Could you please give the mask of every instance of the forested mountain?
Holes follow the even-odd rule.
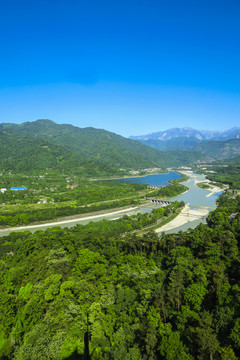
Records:
[[[19,173],[24,173],[49,169],[72,171],[76,170],[86,176],[107,175],[111,175],[119,172],[117,168],[109,165],[108,164],[82,158],[78,155],[69,150],[57,145],[49,143],[48,141],[41,139],[37,139],[29,136],[21,135],[10,129],[0,130],[0,171],[13,171]]]
[[[163,167],[169,166],[169,160],[174,160],[165,153],[162,153],[151,148],[143,145],[136,141],[130,140],[118,135],[101,129],[87,128],[82,129],[71,125],[59,125],[49,120],[39,120],[37,121],[24,123],[19,125],[13,124],[1,124],[2,129],[9,129],[14,130],[17,136],[31,137],[34,139],[40,139],[65,148],[79,155],[83,158],[92,159],[118,167],[125,168],[141,168],[158,166]]]
[[[215,163],[217,163],[223,165],[240,165],[240,155],[235,157],[234,157],[230,159],[227,159],[221,160]]]
[[[207,155],[216,159],[229,159],[239,155],[240,153],[240,140],[236,139],[232,139],[234,140],[220,141],[215,141],[213,140],[204,142],[197,144],[194,148],[194,150],[199,151]]]
[[[210,162],[214,159],[212,157],[202,153],[203,152],[195,151],[187,151],[179,150],[176,150],[172,151],[168,151],[168,154],[171,154],[175,159],[177,165],[175,166],[182,165],[180,166],[185,166],[198,163],[199,162]]]
[[[193,137],[176,137],[169,140],[159,140],[155,139],[143,140],[138,140],[142,143],[153,148],[167,152],[172,151],[183,151],[191,153],[193,158],[194,154],[198,160],[205,161],[210,161],[214,159],[229,159],[240,154],[240,139],[232,139],[224,140],[223,138],[216,140],[200,140]]]
[[[81,168],[83,173],[86,171],[87,176],[115,174],[119,174],[120,168],[127,169],[140,169],[154,167],[164,168],[192,164],[199,162],[207,162],[216,159],[230,158],[240,154],[240,140],[214,141],[201,141],[195,137],[176,137],[169,140],[141,140],[142,144],[138,141],[129,139],[102,129],[86,128],[79,128],[75,126],[64,124],[57,124],[50,120],[39,120],[20,124],[0,124],[0,170],[28,171],[48,168],[59,169]]]
[[[23,154],[22,158],[29,156],[28,163],[32,163],[34,168],[41,167],[43,163],[47,167],[57,165],[62,161],[73,163],[80,155],[80,160],[89,159],[117,168],[138,169],[153,167],[160,167],[164,168],[172,166],[187,165],[192,161],[204,160],[204,156],[195,154],[189,157],[187,153],[182,158],[175,154],[156,150],[144,145],[137,141],[128,139],[116,134],[101,129],[87,128],[82,129],[71,125],[64,124],[60,125],[48,120],[38,120],[33,122],[28,122],[21,124],[0,124],[0,133],[2,137],[6,136],[6,140],[2,146],[11,139],[13,152],[0,152],[0,163],[7,168],[11,167],[16,163],[18,168],[21,166],[17,157]],[[30,147],[35,144],[36,148],[33,152]],[[35,154],[40,156],[33,158]],[[42,164],[37,163],[42,160]]]
[[[231,158],[240,154],[240,129],[236,127],[229,130],[223,131],[207,131],[205,130],[201,131],[189,128],[184,128],[180,129],[178,128],[167,130],[164,132],[159,132],[141,136],[133,136],[130,138],[139,140],[142,143],[155,149],[166,151],[173,151],[175,150],[199,152],[199,160],[206,161],[210,161],[214,159],[226,159]]]

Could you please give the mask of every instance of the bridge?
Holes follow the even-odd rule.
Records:
[[[162,205],[170,205],[172,202],[173,201],[167,200],[153,199],[151,199],[151,202],[154,203]]]

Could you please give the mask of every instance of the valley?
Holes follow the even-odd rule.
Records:
[[[235,360],[240,354],[238,338],[239,301],[238,297],[240,224],[240,176],[239,157],[235,157],[235,150],[229,152],[230,159],[222,158],[214,159],[209,155],[190,150],[164,151],[155,150],[129,139],[124,139],[104,131],[85,130],[42,120],[21,125],[3,124],[0,131],[1,140],[0,145],[0,291],[0,358],[5,360],[66,360],[82,358],[87,347],[92,360],[109,359],[131,359],[160,358],[173,360],[205,358],[213,354],[218,359],[225,360],[222,353]],[[179,354],[169,359],[169,347],[176,347]],[[206,339],[201,336],[203,332],[208,334]],[[88,345],[85,339],[89,331]],[[152,346],[147,344],[154,339]],[[171,165],[175,170],[169,172]]]
[[[0,360],[240,360],[240,66],[240,1],[96,1],[44,1],[1,1],[0,112]]]

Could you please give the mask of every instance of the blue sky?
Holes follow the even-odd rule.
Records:
[[[0,37],[1,41],[0,72],[0,122],[12,122],[19,123],[47,117],[58,123],[69,123],[82,127],[91,126],[112,131],[125,136],[138,135],[170,128],[188,126],[200,129],[221,130],[240,125],[240,0],[197,1],[123,0],[119,1],[73,0],[14,0],[0,1]]]

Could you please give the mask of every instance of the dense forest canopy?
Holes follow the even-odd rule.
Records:
[[[157,166],[166,167],[170,160],[175,164],[173,157],[144,145],[136,141],[127,139],[119,135],[101,129],[87,128],[82,129],[71,125],[59,125],[49,120],[40,120],[30,123],[29,122],[18,125],[14,124],[1,124],[0,135],[2,137],[1,146],[1,154],[6,148],[7,158],[19,161],[18,148],[32,159],[37,150],[40,150],[40,160],[35,159],[40,167],[45,159],[45,153],[54,159],[56,153],[56,158],[63,157],[67,165],[70,162],[69,155],[73,156],[72,162],[83,159],[90,160],[116,168],[133,168],[138,169]],[[1,161],[5,160],[2,165],[9,164],[4,153]],[[47,163],[47,165],[57,166],[50,159]],[[36,144],[36,149],[31,156],[30,149],[34,150],[34,144]],[[27,169],[31,171],[31,163]],[[10,166],[15,166],[11,162]]]
[[[0,353],[2,359],[66,359],[83,358],[88,319],[89,348],[91,359],[165,359],[169,360],[184,359],[237,359],[240,355],[239,329],[240,323],[239,300],[240,302],[239,271],[240,197],[233,198],[229,195],[224,195],[220,198],[218,208],[208,216],[208,225],[199,225],[196,229],[169,235],[163,234],[160,240],[154,232],[138,237],[131,231],[138,225],[138,218],[125,216],[115,221],[103,221],[69,229],[52,228],[46,231],[15,233],[1,239],[0,253],[1,279],[1,306]],[[146,215],[141,221],[149,221]]]
[[[195,171],[206,174],[208,179],[212,181],[212,182],[216,182],[220,184],[226,184],[228,185],[230,189],[236,189],[240,190],[240,157],[236,157],[234,158],[226,161],[226,160],[216,162],[212,164],[207,165],[205,164],[200,167],[201,168],[197,167],[196,166]]]

